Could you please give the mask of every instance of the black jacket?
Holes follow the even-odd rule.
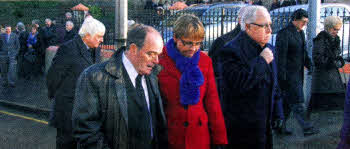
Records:
[[[219,54],[222,49],[228,42],[232,40],[238,35],[241,30],[241,27],[239,23],[238,23],[235,28],[231,31],[219,37],[213,42],[208,54],[212,59],[214,72],[216,80],[217,86],[221,86],[222,82],[223,81],[222,76],[219,75],[221,74],[218,64],[219,66],[218,62],[220,58]],[[222,96],[223,92],[222,88],[218,87],[218,92],[220,100],[222,100]]]
[[[63,43],[68,41],[74,38],[77,34],[75,30],[74,31],[74,27],[71,31],[65,31],[64,40],[63,38]]]
[[[225,120],[228,133],[229,144],[238,145],[242,148],[267,149],[272,148],[271,125],[272,114],[274,110],[275,100],[280,99],[280,92],[277,79],[277,73],[276,58],[269,64],[267,64],[264,58],[260,56],[263,48],[250,38],[247,33],[242,31],[235,39],[226,44],[224,48],[219,51],[220,61],[218,62],[220,69],[222,69],[223,82],[222,86],[217,86],[224,89],[222,103]],[[274,49],[269,43],[265,46],[268,47],[275,53]]]
[[[59,125],[63,125],[61,122],[67,119],[71,120],[70,119],[70,114],[72,110],[72,105],[74,100],[75,92],[75,88],[77,80],[81,72],[86,68],[95,63],[94,62],[91,52],[92,49],[87,49],[87,47],[82,40],[81,37],[76,37],[76,38],[64,44],[58,49],[51,66],[48,71],[47,78],[48,97],[55,100],[56,104],[54,108],[55,112],[56,119],[53,120],[53,126],[60,127]],[[100,49],[95,49],[95,56],[96,54],[95,62],[100,62]],[[58,125],[54,125],[57,122]]]
[[[304,102],[302,89],[303,84],[304,74],[304,66],[312,72],[312,62],[306,50],[306,44],[304,31],[298,32],[295,26],[291,23],[285,28],[284,28],[277,33],[276,42],[276,48],[278,59],[278,72],[279,70],[278,77],[280,86],[282,90],[289,94],[294,96],[289,96],[287,100],[292,103],[299,102]]]
[[[94,65],[85,70],[81,75],[77,83],[77,87],[73,112],[72,116],[73,122],[73,136],[78,140],[78,145],[85,149],[134,149],[143,148],[141,142],[134,142],[135,139],[141,136],[130,136],[131,133],[129,127],[136,125],[142,126],[145,122],[141,122],[134,124],[130,124],[131,119],[135,119],[135,117],[132,118],[128,115],[135,115],[135,113],[128,113],[137,111],[140,108],[130,109],[129,103],[131,95],[127,93],[127,88],[131,86],[126,86],[126,79],[123,74],[125,70],[123,69],[122,56],[123,49],[119,49],[112,57],[111,59],[103,63]],[[167,140],[166,126],[166,121],[161,98],[159,91],[157,75],[160,70],[160,66],[156,65],[150,75],[146,76],[146,80],[150,81],[150,86],[155,96],[155,107],[159,109],[158,116],[156,140],[155,144],[161,144],[166,146],[159,146],[154,149],[161,149],[166,148]],[[146,114],[137,112],[141,119]],[[135,146],[140,146],[136,148]]]
[[[338,68],[344,66],[344,59],[340,56],[341,52],[340,47],[340,40],[338,36],[334,38],[328,33],[325,31],[321,31],[313,41],[314,42],[313,47],[313,52],[312,56],[314,64],[315,69],[313,74],[312,87],[312,93],[344,93],[345,91]],[[337,65],[337,63],[340,64],[341,65]]]

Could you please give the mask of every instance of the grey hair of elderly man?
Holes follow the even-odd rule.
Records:
[[[249,6],[250,8],[249,4],[248,6],[243,7],[239,9],[238,16],[238,22],[241,23],[241,19],[244,13],[247,9]]]
[[[78,34],[82,37],[83,37],[88,34],[92,36],[93,36],[98,33],[100,33],[104,34],[106,29],[103,23],[91,17],[89,17],[85,19],[80,29]]]
[[[261,6],[248,6],[245,11],[244,11],[240,22],[241,26],[241,30],[244,31],[246,30],[246,24],[253,23],[256,21],[258,15],[257,14],[258,11],[262,12],[264,18],[265,17],[269,17],[270,19],[270,15],[268,11],[265,7]]]
[[[79,31],[79,35],[87,46],[91,48],[96,48],[100,45],[99,44],[103,42],[103,37],[105,33],[106,29],[104,25],[104,24],[97,20],[92,17],[86,17]]]

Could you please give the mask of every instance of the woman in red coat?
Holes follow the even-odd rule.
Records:
[[[204,38],[204,27],[198,18],[193,15],[185,15],[178,18],[174,27],[174,35],[173,39],[169,40],[165,47],[160,57],[159,62],[164,68],[158,75],[159,78],[160,88],[165,105],[165,109],[168,122],[168,127],[169,149],[202,149],[219,148],[228,143],[225,124],[217,92],[211,59],[206,55],[200,52],[199,48]]]

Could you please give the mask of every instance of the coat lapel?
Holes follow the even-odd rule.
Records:
[[[91,65],[93,64],[92,55],[91,57],[91,52],[90,50],[92,49],[87,49],[86,45],[84,43],[80,37],[76,37],[79,38],[78,42],[79,50],[80,48],[80,53],[85,60]]]
[[[115,53],[107,64],[106,63],[105,69],[108,73],[116,78],[114,82],[116,87],[115,90],[117,97],[113,98],[117,100],[123,119],[126,121],[126,126],[128,126],[128,115],[127,110],[128,112],[127,105],[127,97],[125,84],[124,79],[122,73],[122,55],[121,55],[123,50],[121,49],[116,52]]]

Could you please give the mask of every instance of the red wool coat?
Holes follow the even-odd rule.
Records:
[[[175,63],[167,54],[166,48],[164,48],[162,53],[159,58],[159,62],[163,69],[158,75],[161,93],[165,104],[165,111],[168,123],[168,129],[169,149],[210,149],[210,144],[228,144],[226,129],[217,91],[211,60],[207,55],[200,53],[200,59],[198,65],[204,77],[204,83],[200,88],[200,101],[195,105],[188,106],[187,111],[180,103],[180,84],[181,72],[176,67]]]

